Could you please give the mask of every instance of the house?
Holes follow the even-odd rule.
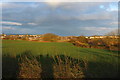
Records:
[[[6,35],[7,34],[1,34],[0,37],[0,39],[5,39]]]

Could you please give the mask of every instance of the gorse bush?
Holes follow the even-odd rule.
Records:
[[[40,74],[41,72],[40,64],[39,63],[33,55],[32,55],[30,51],[25,51],[24,53],[18,56],[19,64],[18,62],[19,66],[19,71],[18,78],[41,78]]]
[[[15,73],[16,75],[17,76],[12,76],[15,74],[7,75],[8,74],[3,74],[4,78],[42,78],[40,79],[49,78],[83,78],[85,77],[84,72],[85,66],[83,61],[78,59],[70,58],[72,57],[62,55],[50,56],[47,54],[48,55],[44,55],[36,56],[36,57],[32,55],[30,51],[27,51],[22,54],[23,55],[18,55],[16,58],[16,60],[19,62],[12,64],[14,65],[12,66],[17,65],[18,69],[16,71],[19,73]],[[4,69],[3,73],[4,72],[8,73],[7,72],[8,69]],[[10,57],[9,55],[8,57]]]
[[[82,70],[84,70],[86,66],[85,65],[83,61],[82,63],[82,60],[72,58],[68,56],[60,55],[56,56],[53,57],[55,58],[53,58],[55,62],[54,69],[54,74],[55,78],[85,78],[84,71]],[[84,64],[84,68],[83,66]]]

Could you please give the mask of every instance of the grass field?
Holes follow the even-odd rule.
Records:
[[[118,62],[118,61],[120,57],[120,56],[119,56],[117,51],[111,51],[100,49],[89,48],[85,48],[77,47],[71,44],[72,43],[62,42],[58,42],[60,43],[54,42],[36,42],[17,40],[3,40],[2,43],[2,54],[3,56],[7,54],[8,54],[14,57],[15,56],[19,55],[25,52],[26,51],[30,51],[34,56],[43,55],[50,54],[48,55],[53,56],[63,54],[63,55],[72,57],[77,59],[81,59],[87,61],[87,69],[85,73],[86,77],[91,78],[105,78],[118,77],[118,69],[120,62]]]

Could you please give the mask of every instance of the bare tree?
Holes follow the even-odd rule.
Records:
[[[120,29],[119,28],[117,29],[112,31],[104,35],[109,36],[116,36],[120,35],[120,31],[119,33]]]

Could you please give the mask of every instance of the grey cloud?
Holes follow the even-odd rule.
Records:
[[[21,3],[20,5],[19,3],[17,8],[4,9],[3,7],[3,20],[6,21],[15,21],[19,22],[23,24],[22,26],[18,26],[17,29],[22,29],[18,32],[25,33],[25,31],[31,33],[45,33],[50,32],[63,35],[78,35],[83,34],[88,35],[97,34],[95,33],[103,34],[106,32],[104,31],[94,31],[93,33],[93,30],[89,31],[85,30],[84,27],[90,27],[90,28],[94,27],[98,27],[98,28],[102,27],[109,28],[113,27],[117,28],[117,26],[115,25],[110,25],[110,23],[118,21],[117,20],[117,12],[112,11],[110,12],[106,11],[106,10],[109,6],[110,3],[62,3],[55,8],[51,8],[50,5],[48,5],[45,3],[24,4]],[[98,6],[103,5],[106,8],[102,9]],[[22,5],[26,5],[22,7],[24,8],[18,8]],[[110,31],[110,29],[109,29],[105,31]],[[27,24],[30,23],[32,24]],[[37,25],[32,25],[35,24]],[[14,4],[16,4],[15,2]]]

